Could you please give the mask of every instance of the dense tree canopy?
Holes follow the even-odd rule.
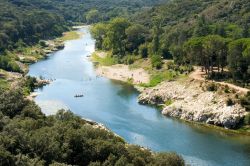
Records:
[[[105,34],[114,34],[115,31],[111,28],[106,29],[98,38],[95,37],[97,33],[93,31],[93,35],[97,40],[97,48],[110,50],[112,49],[114,54],[118,54],[122,51],[114,51],[118,46],[114,45],[123,42],[119,45],[124,47],[121,55],[135,56],[139,55],[145,58],[150,57],[152,61],[152,66],[160,68],[162,58],[173,59],[177,65],[201,65],[208,75],[208,78],[231,78],[235,81],[240,82],[244,86],[249,83],[249,50],[250,14],[249,6],[250,2],[246,0],[227,1],[227,0],[218,1],[214,0],[200,0],[196,1],[188,0],[175,0],[166,2],[162,5],[156,6],[151,9],[146,9],[141,12],[133,14],[128,21],[131,23],[127,27],[125,33],[120,32],[122,37],[115,40],[107,40],[109,46],[113,45],[115,47],[104,47],[105,43],[104,41],[110,37]],[[110,22],[102,24],[97,24],[93,29],[100,29],[100,25],[104,27],[113,24]]]
[[[0,104],[0,165],[84,165],[132,165],[136,166],[141,165],[164,165],[181,166],[185,164],[182,158],[174,153],[158,153],[154,154],[150,151],[134,145],[127,145],[122,138],[116,136],[109,131],[95,127],[79,117],[68,111],[60,110],[56,115],[47,117],[43,114],[38,106],[33,102],[28,101],[24,99],[22,93],[18,90],[5,92],[5,91],[0,90],[0,100],[2,101]]]

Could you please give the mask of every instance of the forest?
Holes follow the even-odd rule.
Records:
[[[185,66],[185,70],[190,71],[190,66],[202,66],[203,70],[207,72],[208,79],[227,80],[243,87],[249,87],[250,79],[250,0],[236,0],[232,1],[224,0],[174,0],[170,1],[158,0],[58,0],[0,0],[0,69],[13,72],[21,72],[16,62],[17,60],[8,54],[21,47],[26,47],[34,45],[45,39],[51,39],[60,36],[72,26],[82,23],[93,24],[91,31],[93,36],[96,40],[96,49],[110,51],[116,63],[132,64],[135,60],[149,58],[154,69],[161,70],[164,60],[173,60],[175,69]],[[69,111],[61,110],[54,116],[45,116],[34,102],[28,100],[24,97],[35,88],[35,79],[24,77],[20,86],[13,90],[0,89],[0,165],[90,165],[94,166],[105,165],[123,166],[128,165],[155,165],[161,166],[165,165],[178,166],[185,165],[182,157],[174,153],[156,153],[138,146],[128,144],[121,138],[108,131],[95,127]],[[249,95],[241,101],[250,108]]]
[[[118,0],[114,2],[110,0],[100,1],[102,0],[73,0],[69,1],[53,0],[0,0],[0,53],[7,49],[9,50],[14,49],[19,45],[24,43],[30,45],[38,42],[38,40],[52,38],[60,35],[67,30],[67,25],[71,25],[77,22],[88,23],[92,23],[96,21],[106,20],[121,15],[125,16],[129,13],[135,13],[140,8],[147,8],[160,2],[160,0],[147,0],[131,2],[127,0]]]
[[[0,68],[4,69],[8,71],[21,72],[21,71],[15,63],[13,57],[8,56],[8,51],[16,50],[35,45],[41,40],[52,39],[56,37],[61,36],[63,32],[67,31],[72,25],[76,25],[81,22],[81,23],[92,24],[101,21],[105,21],[118,16],[125,16],[145,8],[149,8],[153,5],[160,3],[162,0],[147,0],[131,2],[128,0],[118,0],[114,2],[110,0],[101,1],[103,0],[71,0],[69,1],[53,0],[0,0]]]
[[[72,165],[87,165],[96,166],[107,165],[125,166],[129,165],[133,166],[144,165],[159,165],[184,166],[184,160],[178,155],[174,153],[154,153],[149,150],[133,145],[126,144],[122,138],[115,136],[112,132],[93,126],[86,121],[75,115],[69,111],[59,110],[57,114],[52,116],[45,116],[40,109],[35,103],[25,99],[20,88],[15,90],[7,91],[0,90],[0,165],[10,166],[17,165],[49,165],[53,166]]]
[[[133,165],[168,165],[179,166],[184,165],[184,161],[181,156],[174,153],[155,153],[147,149],[134,145],[127,144],[123,139],[106,129],[99,128],[68,111],[63,110],[59,110],[57,114],[52,116],[45,116],[37,105],[33,101],[27,100],[26,96],[37,87],[36,79],[28,76],[23,76],[16,87],[10,89],[0,87],[0,165],[61,165],[90,165],[94,166],[105,165],[114,165],[118,166]],[[132,3],[128,0],[118,0],[114,2],[110,0],[100,1],[102,0],[73,0],[69,1],[53,0],[0,0],[0,71],[23,72],[17,64],[18,60],[16,56],[12,56],[13,51],[28,47],[38,44],[42,40],[53,39],[56,37],[61,36],[63,32],[69,30],[72,25],[78,25],[80,22],[90,24],[102,21],[106,21],[114,17],[137,12],[140,8],[147,9],[161,1],[159,0],[152,1],[150,0],[136,1]],[[6,80],[0,73],[0,84],[5,84]]]
[[[147,58],[151,58],[152,65],[160,70],[163,59],[172,59],[177,66],[183,65],[190,66],[196,65],[202,67],[208,75],[207,78],[222,80],[229,80],[241,86],[245,87],[249,86],[250,80],[250,12],[250,2],[246,0],[229,1],[203,0],[194,1],[190,0],[181,1],[175,0],[132,15],[130,18],[122,17],[118,17],[95,25],[92,29],[93,35],[97,41],[96,47],[101,50],[111,51],[113,56],[118,58],[120,63],[127,63],[128,55],[130,59]]]

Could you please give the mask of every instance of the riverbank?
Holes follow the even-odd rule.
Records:
[[[247,113],[245,109],[238,103],[229,104],[228,100],[232,98],[234,94],[224,93],[223,91],[223,87],[219,88],[215,91],[209,91],[206,89],[208,85],[206,82],[199,82],[195,80],[189,79],[184,80],[186,81],[172,81],[164,82],[160,84],[153,88],[148,88],[143,91],[138,98],[138,102],[142,104],[161,105],[163,106],[162,114],[167,116],[184,120],[204,123],[219,126],[230,129],[234,129],[238,127],[244,117]]]
[[[128,65],[120,64],[114,64],[113,66],[111,62],[105,62],[106,65],[103,65],[98,58],[101,59],[103,59],[107,57],[107,53],[99,51],[98,53],[97,50],[94,54],[98,57],[93,57],[92,55],[91,59],[95,64],[96,62],[96,71],[97,75],[101,76],[106,77],[113,80],[117,80],[130,83],[135,85],[144,84],[148,84],[150,81],[150,77],[149,73],[142,68],[140,68],[130,69]]]
[[[138,102],[141,104],[146,104],[158,106],[162,108],[162,113],[163,115],[191,122],[194,122],[222,127],[226,129],[238,129],[247,113],[246,111],[235,98],[235,96],[241,96],[242,92],[220,84],[216,84],[202,80],[198,80],[188,77],[161,82],[161,83],[153,87],[142,87],[143,83],[148,84],[150,81],[150,74],[142,68],[131,68],[129,65],[119,64],[105,66],[97,62],[96,69],[96,74],[112,79],[132,83],[141,93],[138,98]],[[103,52],[96,52],[94,55],[104,59],[107,55]],[[247,126],[243,132],[250,132]],[[213,85],[215,89],[210,90]]]
[[[63,49],[66,41],[77,39],[83,34],[75,30],[74,30],[63,33],[62,37],[57,38],[50,40],[41,40],[38,44],[31,46],[24,46],[15,50],[6,52],[9,59],[10,60],[14,63],[20,68],[20,72],[14,72],[6,71],[2,69],[0,69],[0,88],[8,90],[9,89],[14,89],[23,88],[24,94],[29,96],[26,97],[30,100],[34,100],[33,99],[36,95],[32,94],[34,93],[29,94],[30,89],[29,91],[25,85],[26,75],[29,71],[29,65],[35,63],[48,57],[54,52]],[[43,85],[48,84],[52,81],[53,77],[49,80],[45,80],[39,76],[38,76],[36,81],[32,83],[36,84],[34,85],[39,87]]]

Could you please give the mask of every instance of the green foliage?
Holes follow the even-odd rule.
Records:
[[[104,46],[104,40],[107,35],[106,36],[107,32],[107,25],[103,23],[98,23],[91,27],[91,32],[92,36],[96,39],[96,48],[98,49],[102,49],[106,48]]]
[[[0,78],[0,89],[5,89],[5,90],[9,88],[9,87],[8,80],[7,82],[5,78]]]
[[[21,71],[20,67],[16,64],[14,60],[12,60],[9,56],[5,55],[7,56],[1,56],[0,54],[0,69],[3,69],[7,71],[17,72],[21,72]]]
[[[59,110],[57,114],[52,116],[47,117],[43,114],[38,106],[33,102],[24,101],[23,96],[15,91],[4,91],[0,97],[1,101],[0,110],[0,165],[52,165],[56,166],[71,165],[115,165],[119,166],[126,165],[153,165],[159,159],[151,151],[144,149],[138,146],[126,144],[123,139],[115,135],[111,132],[92,125],[71,112],[63,110]],[[161,154],[162,161],[173,164],[184,165],[184,163],[180,163],[181,158],[177,155],[173,153]]]
[[[162,67],[162,60],[160,56],[158,55],[153,55],[149,58],[151,58],[151,63],[153,68],[154,67],[157,69],[161,69]]]
[[[217,85],[214,83],[209,83],[206,88],[208,92],[209,91],[217,91]]]
[[[166,102],[165,100],[165,105],[168,106],[172,104],[174,102],[170,99],[169,98]]]
[[[177,73],[173,71],[169,70],[166,71],[158,72],[154,74],[150,77],[150,82],[148,86],[151,87],[153,87],[162,82],[167,80],[169,81],[174,79],[177,75]]]
[[[158,3],[163,0],[156,0],[152,1],[144,0],[137,0],[132,2],[125,0],[115,0],[117,1],[109,0],[92,0],[90,1],[74,0],[67,1],[43,0],[36,1],[32,0],[10,0],[12,1],[1,0],[0,5],[0,52],[6,50],[15,49],[23,45],[32,45],[42,39],[46,39],[59,36],[67,29],[66,25],[72,25],[76,22],[95,23],[101,20],[106,21],[118,16],[125,16],[136,12],[142,8],[151,6]]]
[[[68,31],[70,32],[65,32],[61,38],[58,39],[64,41],[72,40],[80,38],[80,34],[76,31]]]
[[[244,83],[246,83],[250,82],[250,50],[250,39],[248,38],[246,39],[242,39],[236,40],[230,43],[229,46],[229,54],[227,59],[229,68],[232,74],[233,79],[236,80],[243,80]]]
[[[141,44],[145,42],[146,37],[147,33],[148,33],[146,28],[142,25],[138,24],[134,24],[133,26],[133,24],[127,28],[126,31],[126,50],[131,53],[135,52],[136,54],[138,51],[138,49]]]
[[[234,105],[234,101],[230,98],[229,97],[226,101],[226,105],[229,106],[230,106]]]
[[[126,47],[125,49],[126,30],[129,26],[130,23],[129,23],[127,19],[123,18],[116,18],[112,20],[111,21],[109,25],[109,30],[107,33],[107,39],[109,42],[109,47],[111,48],[112,52],[113,55],[117,55],[121,57],[125,56]]]
[[[29,92],[33,92],[36,87],[36,85],[37,81],[35,77],[28,76],[26,77],[25,78],[25,87],[27,87],[29,91]]]
[[[147,58],[149,53],[148,50],[148,48],[146,44],[143,44],[139,46],[139,55],[143,58]]]
[[[178,166],[185,165],[185,163],[181,156],[178,155],[174,153],[158,153],[160,154],[156,154],[155,159],[153,165],[158,166],[165,166],[163,165],[168,166],[168,165],[171,166]]]
[[[247,111],[250,111],[250,92],[248,92],[245,96],[240,98],[240,102],[242,106],[246,108]]]
[[[25,101],[23,97],[22,91],[20,89],[16,90],[6,91],[0,89],[0,102],[1,100],[0,107],[0,112],[4,113],[3,114],[3,115],[11,117],[11,118],[18,114],[20,114],[21,111],[25,105]]]
[[[249,112],[246,116],[245,114],[244,121],[245,126],[246,125],[250,125],[250,114]]]
[[[130,25],[130,23],[127,19],[123,18],[114,18],[106,24],[100,23],[93,26],[91,30],[93,36],[96,40],[96,45],[98,49],[102,49],[111,50],[113,55],[116,55],[120,57],[121,58],[125,56],[126,50],[126,38],[127,34],[125,33],[131,33],[134,31],[132,30],[126,31]],[[132,36],[131,38],[132,42],[134,38]]]
[[[88,24],[96,23],[101,19],[100,16],[101,18],[99,11],[95,9],[90,10],[89,12],[87,12],[86,16],[86,20]]]
[[[106,66],[110,66],[118,63],[118,59],[114,56],[108,55],[102,58],[103,57],[99,57],[95,52],[92,56],[93,61],[97,62],[101,65]]]

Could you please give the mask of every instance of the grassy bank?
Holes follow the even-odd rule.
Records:
[[[63,36],[60,38],[59,39],[63,41],[65,41],[79,39],[81,35],[80,32],[74,31],[71,31],[63,33]]]
[[[110,53],[108,52],[103,52],[103,51],[101,52],[97,51],[93,53],[91,57],[91,60],[96,63],[102,66],[111,66],[117,64],[118,64],[118,62],[116,58],[112,57]]]

